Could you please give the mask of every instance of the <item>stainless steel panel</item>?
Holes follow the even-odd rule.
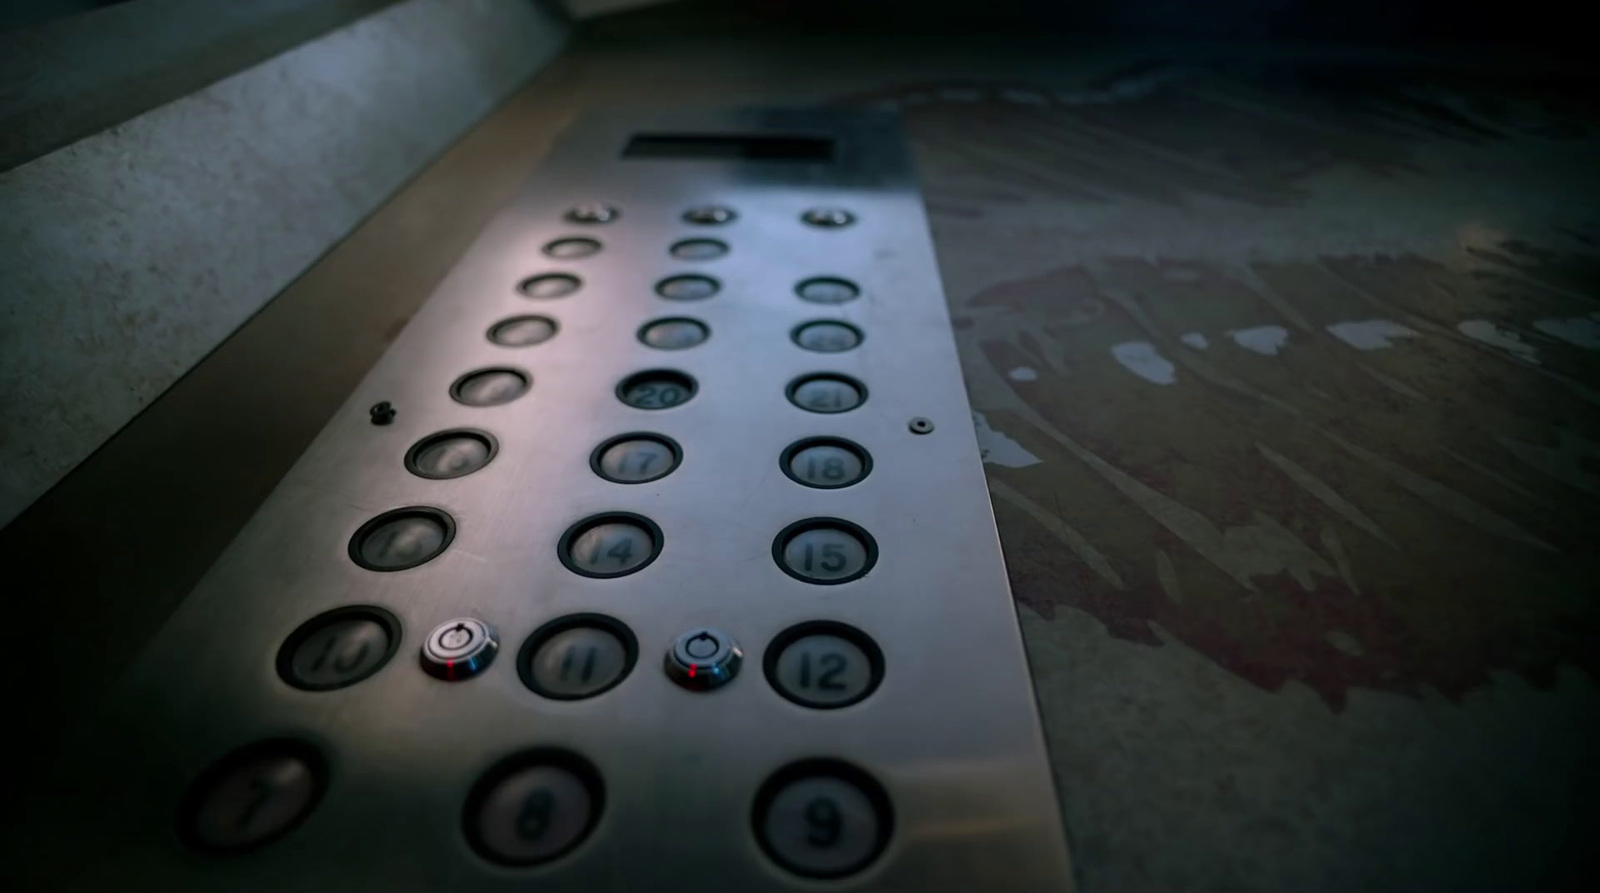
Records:
[[[552,890],[1058,890],[1070,887],[1069,863],[1035,706],[920,197],[893,119],[871,113],[754,112],[603,114],[584,119],[465,256],[122,681],[94,730],[68,755],[61,796],[39,807],[31,872],[58,885],[125,889]],[[885,851],[864,871],[831,882],[799,878],[767,857],[752,832],[751,805],[764,782],[785,764],[814,757],[844,760],[878,780],[893,806],[894,831]],[[327,760],[327,793],[300,828],[252,853],[218,857],[185,851],[172,829],[185,786],[222,755],[249,742],[285,736],[314,744]],[[605,805],[592,835],[561,859],[531,868],[500,867],[478,856],[462,831],[464,802],[485,771],[507,756],[535,746],[579,753],[603,778]],[[883,681],[865,699],[836,710],[807,708],[776,693],[760,670],[768,643],[791,625],[830,620],[864,631],[882,649]],[[515,658],[526,637],[551,619],[587,611],[617,618],[637,636],[639,659],[622,683],[589,700],[553,700],[534,693],[519,678]],[[398,654],[375,674],[345,688],[317,692],[288,686],[274,668],[280,646],[308,617],[356,603],[387,608],[404,626]],[[842,518],[870,532],[879,552],[866,576],[836,585],[809,585],[774,564],[773,537],[796,520]],[[661,554],[635,574],[611,578],[580,577],[557,560],[556,543],[576,521],[605,512],[638,513],[661,528]],[[431,506],[454,518],[454,538],[440,557],[408,570],[375,573],[349,558],[351,534],[382,511]],[[837,141],[834,162],[621,156],[639,132],[827,137]],[[427,632],[451,618],[478,618],[499,631],[502,654],[481,676],[452,683],[423,673],[417,655]],[[701,626],[725,631],[747,654],[739,676],[702,693],[672,683],[661,662],[678,635]],[[596,445],[626,432],[659,432],[682,446],[682,464],[666,477],[632,485],[602,480],[589,465]],[[853,487],[802,487],[778,463],[786,446],[819,435],[844,438],[871,453],[871,473]],[[424,437],[453,428],[489,432],[499,447],[486,467],[462,477],[430,479],[408,472],[404,457]],[[798,377],[836,372],[865,384],[866,403],[842,414],[807,413],[785,397]],[[638,410],[617,399],[621,380],[649,369],[679,370],[697,382],[695,397],[670,409]],[[474,369],[523,369],[533,386],[505,404],[471,407],[451,398],[452,384]],[[809,319],[843,319],[865,335],[856,349],[826,354],[801,350],[790,333]],[[645,321],[670,316],[703,320],[711,337],[685,350],[653,350],[636,336]],[[497,321],[533,313],[556,321],[555,337],[527,348],[496,345],[485,334]],[[801,301],[794,287],[810,277],[843,277],[861,285],[860,298],[836,305]],[[723,284],[713,298],[674,302],[655,293],[660,278],[702,272]],[[528,298],[517,284],[551,271],[580,276],[583,287],[565,297]],[[702,236],[727,243],[727,255],[702,261],[672,258],[669,245]],[[592,257],[552,259],[541,248],[571,235],[603,243]],[[621,211],[603,226],[566,221],[566,210],[596,201]],[[737,216],[721,226],[695,226],[680,215],[704,205],[728,206]],[[818,207],[846,209],[856,220],[839,228],[805,225],[801,214]],[[367,408],[386,400],[398,411],[389,425],[374,425]]]

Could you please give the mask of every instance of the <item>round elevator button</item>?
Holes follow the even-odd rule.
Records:
[[[567,568],[583,576],[602,578],[618,577],[636,572],[654,561],[662,547],[662,535],[659,527],[647,518],[633,513],[613,512],[587,518],[568,528],[558,543],[558,557]]]
[[[233,752],[205,771],[191,786],[179,811],[179,831],[191,847],[205,851],[233,853],[254,849],[287,834],[311,813],[325,790],[325,765],[319,753],[307,744],[290,740],[272,740],[250,745]]]
[[[577,291],[581,286],[581,280],[574,275],[562,273],[536,275],[523,280],[519,285],[520,292],[528,298],[549,299],[567,296]]]
[[[621,401],[632,407],[650,410],[666,409],[686,403],[697,393],[697,384],[694,379],[684,373],[673,370],[648,370],[629,376],[618,384],[616,392]]]
[[[453,399],[464,405],[478,407],[494,406],[510,402],[525,394],[532,384],[528,374],[520,370],[503,367],[497,367],[477,370],[463,375],[452,384],[450,394]]]
[[[840,228],[851,225],[855,220],[855,216],[845,209],[824,207],[809,209],[802,216],[803,222],[811,226],[822,228]]]
[[[892,832],[893,816],[888,797],[881,785],[863,771],[841,761],[817,759],[790,764],[763,784],[753,806],[752,821],[758,842],[767,855],[783,868],[802,876],[821,879],[845,877],[866,867],[881,854]]]
[[[872,468],[872,460],[864,448],[842,438],[820,437],[799,441],[786,448],[780,457],[780,467],[791,480],[806,486],[821,489],[837,489],[850,486],[865,478]]]
[[[654,348],[666,350],[679,350],[696,346],[706,341],[709,336],[709,328],[703,323],[697,320],[679,317],[656,320],[646,324],[639,330],[638,337],[641,342]]]
[[[618,218],[620,212],[614,207],[601,203],[584,203],[573,207],[565,215],[565,219],[572,223],[589,224],[593,225],[608,223]]]
[[[559,328],[555,320],[542,316],[524,315],[508,318],[497,323],[488,331],[488,337],[493,343],[510,347],[521,347],[537,345],[551,339]]]
[[[802,281],[796,287],[796,292],[802,299],[813,303],[826,304],[840,304],[856,299],[860,293],[859,287],[851,281],[835,277],[817,277]]]
[[[672,300],[685,301],[701,300],[711,297],[720,290],[720,283],[711,277],[691,274],[673,276],[662,280],[656,286],[656,291],[661,297]]]
[[[669,252],[672,257],[682,260],[699,261],[710,260],[725,256],[729,251],[729,247],[726,243],[715,239],[696,238],[677,241],[670,246]]]
[[[547,256],[563,259],[574,259],[588,257],[600,252],[602,245],[598,240],[585,237],[568,237],[555,240],[548,243],[542,249]]]
[[[543,625],[529,637],[519,653],[518,666],[522,681],[536,693],[556,700],[576,700],[596,696],[619,684],[631,670],[637,658],[637,643],[631,631],[617,620],[600,614],[577,614],[560,618]]]
[[[277,658],[277,667],[281,678],[291,685],[308,691],[327,691],[351,685],[372,675],[386,663],[399,646],[399,621],[389,611],[369,606],[349,606],[328,611],[304,623],[284,641]]]
[[[614,482],[630,484],[650,482],[662,478],[676,469],[681,461],[681,450],[675,441],[662,435],[642,433],[620,435],[604,442],[591,454],[591,467],[601,477]]]
[[[404,462],[407,469],[418,476],[431,479],[452,479],[470,474],[490,463],[497,451],[497,440],[487,432],[470,429],[455,429],[434,434],[420,440],[407,452]]]
[[[763,662],[765,674],[773,688],[786,699],[803,706],[825,709],[838,708],[862,701],[875,690],[882,678],[884,663],[881,650],[865,633],[844,624],[827,621],[813,621],[788,628],[767,647]]]
[[[574,849],[594,830],[604,808],[604,787],[596,770],[585,760],[567,751],[541,749],[525,752],[503,761],[487,772],[470,793],[463,814],[464,830],[473,848],[487,860],[506,865],[527,866],[549,861]]]
[[[709,205],[692,208],[684,212],[682,219],[689,223],[699,225],[723,225],[731,222],[738,216],[733,210],[722,206]]]
[[[665,661],[666,672],[673,681],[686,688],[698,691],[705,691],[725,685],[736,676],[743,658],[742,652],[731,637],[713,628],[698,628],[680,635],[668,651]]]
[[[858,525],[837,518],[812,518],[789,525],[774,540],[773,555],[782,570],[791,576],[808,583],[827,585],[844,583],[861,577],[871,569],[877,558],[877,547],[871,536]]]
[[[808,411],[829,414],[846,412],[859,406],[866,400],[866,387],[859,382],[846,376],[835,374],[821,374],[803,377],[791,383],[787,390],[788,397],[793,404]]]
[[[822,353],[835,353],[847,351],[859,346],[863,337],[859,329],[847,323],[822,320],[804,324],[793,331],[792,338],[797,345],[807,350]]]
[[[443,552],[453,539],[456,526],[449,515],[437,509],[419,506],[388,511],[371,519],[355,531],[348,546],[348,554],[355,563],[366,569],[385,572],[405,570],[428,562]]]
[[[471,618],[458,618],[439,625],[426,637],[421,650],[421,661],[425,670],[436,677],[450,681],[458,681],[470,678],[482,672],[491,664],[498,649],[498,639],[494,629],[481,621]]]

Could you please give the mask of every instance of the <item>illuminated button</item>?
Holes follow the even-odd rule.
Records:
[[[601,694],[620,683],[633,668],[637,654],[637,644],[631,630],[612,618],[596,614],[577,614],[551,621],[534,632],[525,643],[519,655],[519,674],[528,688],[545,697],[561,700],[577,700]]]
[[[705,324],[697,320],[681,317],[659,319],[648,323],[639,330],[638,336],[640,341],[652,347],[668,350],[686,349],[704,342],[709,336],[709,329]]]
[[[563,259],[574,259],[588,257],[598,253],[602,247],[601,243],[597,240],[585,237],[569,237],[555,240],[548,243],[542,249],[543,253],[551,257]]]
[[[780,457],[781,468],[792,480],[809,487],[824,489],[835,489],[849,486],[860,481],[871,471],[871,456],[858,445],[839,438],[810,438],[790,445]]]
[[[765,853],[780,866],[796,874],[817,879],[837,878],[856,873],[870,864],[881,854],[892,832],[893,818],[889,800],[881,785],[863,771],[837,760],[808,760],[786,766],[766,782],[759,790],[752,813],[755,835]]]
[[[728,253],[729,249],[727,244],[719,240],[698,238],[681,240],[671,245],[669,250],[672,257],[682,260],[701,261],[719,258]]]
[[[628,434],[609,439],[596,448],[591,457],[591,466],[598,475],[613,482],[629,484],[649,482],[663,477],[675,470],[681,460],[681,450],[674,440],[656,434]]]
[[[590,834],[600,818],[604,803],[604,790],[599,775],[588,762],[566,751],[538,750],[521,753],[495,766],[473,787],[464,810],[464,828],[469,841],[481,857],[500,864],[526,866],[549,861],[570,852]]]
[[[804,324],[793,331],[792,336],[795,343],[806,350],[823,353],[835,353],[847,351],[859,346],[863,337],[859,329],[846,323],[830,321],[818,321]]]
[[[421,650],[421,661],[424,669],[432,675],[448,681],[458,681],[470,678],[482,672],[491,664],[498,650],[498,639],[494,629],[483,622],[472,618],[458,618],[439,625],[426,637]]]
[[[500,321],[489,330],[488,337],[492,342],[503,346],[514,347],[532,346],[545,342],[554,336],[558,329],[557,323],[548,317],[536,316],[517,316]]]
[[[717,280],[706,276],[689,274],[673,276],[662,280],[656,285],[656,291],[661,297],[673,300],[688,301],[706,299],[720,291],[720,284]]]
[[[504,367],[477,370],[463,375],[452,384],[450,392],[453,399],[465,405],[482,407],[507,403],[519,397],[529,389],[531,382],[527,374],[520,370]]]
[[[570,527],[558,542],[558,557],[568,569],[585,576],[600,578],[618,577],[636,572],[655,560],[663,544],[660,528],[647,518],[632,513],[616,512],[590,517]]]
[[[850,522],[831,518],[814,518],[788,525],[775,539],[773,549],[774,559],[784,571],[797,579],[810,583],[827,585],[843,583],[859,578],[870,570],[877,558],[877,548],[873,539],[864,529]]]
[[[883,659],[879,647],[861,631],[839,623],[817,621],[798,625],[783,632],[768,647],[764,660],[765,675],[775,690],[792,702],[813,708],[839,708],[862,701],[876,689],[883,675]]]
[[[179,827],[185,840],[196,849],[214,852],[236,853],[254,849],[283,836],[300,824],[316,806],[325,788],[325,763],[314,748],[297,741],[277,740],[250,745],[227,756],[204,772],[189,790],[180,811]]]
[[[622,381],[617,388],[617,395],[622,402],[636,408],[652,410],[666,409],[683,404],[692,398],[698,389],[695,381],[683,373],[670,370],[650,370],[630,376]]]
[[[860,293],[859,287],[847,280],[834,277],[819,277],[803,281],[796,288],[797,294],[806,301],[822,304],[840,304],[856,299]]]
[[[440,510],[424,507],[408,507],[383,513],[362,525],[351,538],[348,551],[353,561],[364,568],[376,571],[396,571],[408,569],[430,561],[444,551],[453,538],[456,529],[452,518]]]
[[[497,441],[486,432],[472,429],[458,429],[436,433],[420,440],[406,453],[405,464],[407,469],[418,476],[431,479],[452,479],[470,474],[490,463],[497,451]]]
[[[334,609],[309,620],[294,631],[279,650],[277,668],[281,678],[292,686],[311,691],[325,691],[344,687],[363,680],[385,665],[399,645],[399,624],[394,615],[380,608],[361,606]]]
[[[738,216],[733,210],[722,206],[702,206],[689,209],[682,216],[684,221],[698,225],[723,225],[731,222]]]
[[[519,286],[519,291],[524,295],[531,298],[547,299],[563,297],[575,292],[581,287],[581,281],[574,275],[558,273],[534,276],[522,281]]]
[[[802,216],[802,221],[811,226],[822,228],[840,228],[851,225],[855,220],[854,214],[846,210],[837,208],[814,208],[806,211]]]
[[[861,383],[845,376],[834,374],[821,374],[801,378],[790,384],[787,390],[790,401],[800,408],[813,412],[828,414],[846,412],[859,406],[866,399],[866,388]]]
[[[584,203],[571,208],[564,216],[567,221],[574,223],[594,225],[608,223],[620,217],[620,212],[614,207],[600,203]]]
[[[720,631],[710,628],[697,628],[680,635],[669,650],[665,659],[665,669],[670,678],[680,685],[691,690],[704,691],[720,687],[731,681],[737,674],[743,659],[742,652],[732,638]]]

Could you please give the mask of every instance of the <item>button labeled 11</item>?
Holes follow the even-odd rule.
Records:
[[[618,685],[630,672],[636,660],[637,644],[633,634],[624,624],[610,617],[597,614],[576,614],[551,621],[534,632],[523,646],[518,660],[520,676],[530,689],[545,697],[558,700],[577,700],[596,696]]]

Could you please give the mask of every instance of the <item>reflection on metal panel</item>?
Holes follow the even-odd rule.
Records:
[[[843,889],[1067,890],[1070,870],[1035,705],[921,200],[893,119],[869,111],[606,115],[582,122],[462,260],[119,685],[98,728],[119,730],[119,747],[67,760],[97,797],[40,806],[38,870],[97,886],[203,889],[595,889],[806,890],[825,878]],[[629,137],[645,131],[811,135],[834,143],[833,160],[623,159]],[[696,338],[653,344],[640,331],[662,316],[698,322]],[[793,333],[821,319],[852,335],[840,349],[807,347]],[[537,339],[497,339],[509,319],[547,319]],[[90,862],[60,849],[90,828],[102,856]],[[684,259],[671,245],[713,237],[727,251]],[[582,257],[553,256],[542,247],[580,237],[599,246]]]

